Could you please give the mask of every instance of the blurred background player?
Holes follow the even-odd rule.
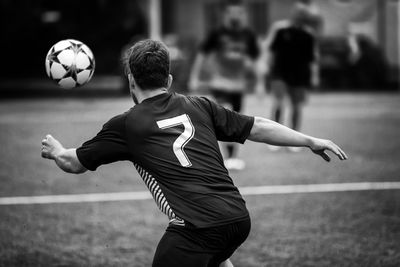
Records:
[[[271,118],[277,122],[281,122],[283,118],[284,102],[287,95],[289,102],[291,106],[291,114],[290,127],[296,130],[300,130],[302,115],[302,109],[306,99],[306,94],[310,86],[317,87],[319,84],[319,72],[317,63],[318,55],[316,36],[320,23],[319,17],[311,1],[296,1],[290,19],[278,21],[273,24],[262,46],[264,50],[263,63],[267,62],[268,82],[268,86],[270,86],[273,99],[272,111]],[[300,148],[288,148],[292,151],[298,151]],[[271,147],[274,151],[277,147]]]
[[[193,92],[199,92],[200,88],[207,89],[216,100],[219,103],[237,112],[241,112],[243,96],[255,83],[255,67],[254,63],[259,54],[259,49],[255,33],[248,27],[246,10],[241,2],[228,2],[224,8],[222,18],[223,18],[222,25],[218,28],[210,32],[200,46],[200,50],[195,59],[189,78],[189,89]],[[237,158],[238,146],[235,144],[227,144],[225,164],[228,169],[242,170],[246,165],[243,160]]]

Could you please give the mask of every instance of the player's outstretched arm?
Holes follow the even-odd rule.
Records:
[[[46,135],[45,139],[42,140],[42,144],[41,155],[42,157],[47,159],[54,160],[59,168],[66,172],[70,173],[74,173],[76,174],[85,172],[87,170],[80,162],[77,156],[75,148],[68,149],[64,148],[60,142],[56,139],[50,135]]]
[[[259,117],[255,117],[255,121],[249,136],[248,139],[252,141],[265,143],[273,145],[282,146],[289,146],[308,147],[316,154],[321,156],[325,161],[330,161],[330,157],[326,152],[326,150],[330,151],[337,155],[339,159],[343,160],[347,159],[347,155],[341,150],[341,148],[329,140],[321,139],[306,135],[291,129],[273,121],[263,118]]]

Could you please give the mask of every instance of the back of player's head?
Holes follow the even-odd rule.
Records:
[[[128,50],[127,55],[128,57],[129,71],[133,76],[137,85],[143,90],[164,87],[168,87],[168,78],[170,71],[170,61],[168,49],[162,42],[148,39],[149,40],[143,40],[136,43]]]

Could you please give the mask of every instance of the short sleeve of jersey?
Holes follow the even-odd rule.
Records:
[[[76,150],[77,156],[82,165],[89,170],[94,171],[101,165],[123,160],[128,160],[130,156],[125,136],[125,114],[122,114],[113,118],[103,125],[103,127],[99,133],[93,138],[85,142]]]
[[[202,97],[201,99],[208,107],[211,114],[216,133],[216,136],[219,141],[233,142],[244,143],[248,137],[253,126],[254,122],[254,117],[248,116],[229,110],[206,98]]]

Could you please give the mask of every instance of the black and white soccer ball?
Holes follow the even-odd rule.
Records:
[[[46,57],[45,64],[47,75],[63,88],[70,89],[80,86],[88,82],[92,78],[95,68],[95,60],[92,52],[87,45],[79,41],[70,39],[60,41],[51,47]]]

